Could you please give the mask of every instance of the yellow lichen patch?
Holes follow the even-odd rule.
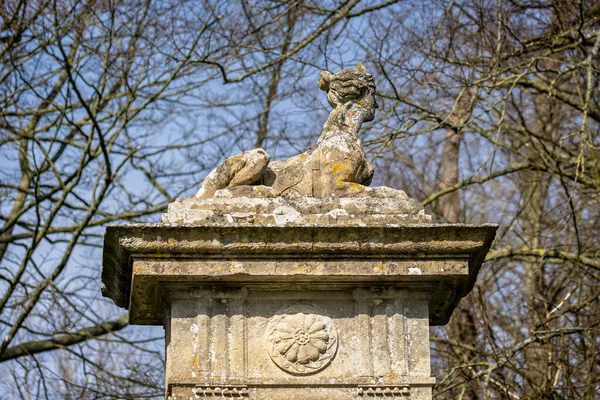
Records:
[[[240,262],[233,262],[229,264],[228,271],[234,272],[245,272],[245,270],[244,265]]]
[[[341,181],[341,178],[338,178],[336,181],[337,184],[351,193],[360,193],[364,191],[365,189],[366,188],[362,185],[357,183]]]
[[[393,382],[400,377],[392,370],[388,375],[386,378],[387,382]],[[394,364],[393,366],[394,362],[392,361],[390,361],[390,367],[393,368]]]
[[[385,268],[386,270],[386,266],[383,262],[381,265],[374,268],[374,272],[377,273],[378,273],[384,270]]]
[[[332,172],[333,170],[334,174],[348,173],[350,172],[350,168],[345,164],[339,163],[338,164],[334,164],[332,167]]]
[[[315,266],[308,264],[304,264],[304,265],[297,267],[296,270],[297,273],[307,273],[309,274],[317,272]]]

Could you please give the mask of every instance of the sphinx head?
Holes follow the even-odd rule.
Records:
[[[375,110],[378,106],[374,97],[375,91],[375,86],[373,76],[367,73],[361,62],[360,62],[355,69],[344,69],[334,74],[328,71],[321,72],[318,83],[320,89],[327,92],[327,98],[330,105],[334,108],[348,103],[352,103],[357,105],[363,115],[364,121],[370,121],[374,120]]]

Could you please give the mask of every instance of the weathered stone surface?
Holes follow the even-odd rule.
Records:
[[[265,286],[275,289],[305,288],[316,287],[329,290],[352,287],[389,286],[426,288],[432,292],[433,300],[429,311],[432,324],[445,324],[458,301],[471,289],[482,261],[494,237],[496,225],[427,224],[394,226],[212,226],[145,224],[108,226],[105,238],[103,269],[104,295],[114,300],[116,304],[129,309],[132,323],[155,324],[162,322],[160,304],[161,288],[168,284],[178,285],[182,289],[203,284]]]
[[[167,384],[173,400],[221,395],[233,396],[234,390],[249,398],[266,399],[284,398],[289,399],[351,399],[385,396],[430,399],[434,380],[430,375],[428,338],[429,330],[427,311],[430,294],[422,291],[387,289],[378,290],[364,289],[336,291],[311,290],[303,291],[271,291],[215,288],[184,291],[171,291],[168,297],[170,307],[167,322],[167,335],[173,339],[167,343]]]
[[[412,223],[384,224],[385,220],[369,219],[374,215],[395,215],[396,199],[362,200],[340,198],[326,202],[301,199],[255,199],[219,204],[216,199],[178,201],[162,219],[167,223],[108,226],[105,237],[103,269],[104,294],[129,311],[131,324],[164,324],[167,339],[166,362],[167,396],[173,400],[212,397],[242,397],[258,399],[349,399],[395,397],[430,400],[434,383],[430,370],[429,325],[445,324],[461,297],[470,291],[497,227],[493,225],[461,225]],[[330,208],[355,215],[355,219],[318,220]],[[425,218],[416,207],[400,210],[409,218]],[[283,215],[287,220],[269,222],[267,216]],[[250,217],[227,219],[239,213]],[[196,213],[213,212],[210,218]],[[277,209],[288,208],[279,215]]]
[[[431,222],[431,217],[426,215],[422,205],[404,194],[395,198],[377,198],[367,197],[351,198],[337,197],[322,199],[310,197],[286,198],[250,198],[244,197],[232,198],[178,199],[169,205],[168,210],[162,217],[162,222],[174,225],[186,224],[209,226],[322,226],[330,225],[347,226],[389,226]]]
[[[322,370],[330,364],[338,349],[338,337],[337,330],[333,321],[324,311],[312,305],[298,303],[288,305],[275,312],[268,322],[265,331],[264,343],[266,342],[269,355],[274,363],[280,368],[293,375],[309,375]]]

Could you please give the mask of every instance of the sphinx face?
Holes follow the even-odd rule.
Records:
[[[367,94],[362,99],[358,101],[358,105],[359,104],[363,110],[365,116],[363,121],[368,122],[373,121],[375,116],[375,110],[379,107],[374,96],[376,90],[369,88]]]

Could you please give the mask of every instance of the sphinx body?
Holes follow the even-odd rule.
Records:
[[[374,170],[365,153],[359,137],[359,131],[363,123],[373,120],[377,104],[374,97],[375,89],[373,78],[360,63],[355,69],[344,69],[335,74],[325,71],[320,74],[319,88],[327,93],[328,102],[333,108],[316,144],[306,151],[289,159],[271,162],[267,153],[262,149],[254,149],[228,158],[205,178],[194,198],[225,197],[296,197],[305,196],[322,198],[331,196],[342,197],[367,196],[378,197],[405,197],[404,192],[385,187],[369,188]]]

